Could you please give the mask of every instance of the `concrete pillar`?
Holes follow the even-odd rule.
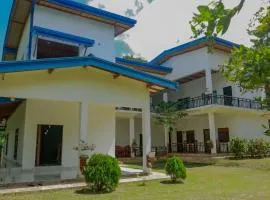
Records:
[[[163,100],[164,102],[168,102],[168,93],[164,92],[166,93],[163,93]]]
[[[88,133],[88,111],[89,107],[88,103],[84,102],[80,102],[79,116],[80,118],[80,131],[79,135],[78,148],[81,140],[88,143],[87,137]],[[78,149],[78,176],[82,175],[81,174],[80,169],[80,160],[81,152],[79,147]]]
[[[150,105],[150,99],[148,103],[146,103],[146,104],[142,111],[142,124],[143,142],[143,171],[148,173],[149,171],[147,167],[147,156],[151,151],[151,122]]]
[[[208,114],[209,124],[210,134],[210,138],[213,143],[213,148],[211,149],[211,153],[214,154],[218,153],[217,152],[216,138],[216,134],[215,119],[214,113],[210,112]]]
[[[164,146],[167,147],[168,145],[168,140],[169,128],[168,127],[164,127]]]
[[[85,102],[81,102],[80,105],[80,140],[82,140],[86,142],[89,142],[87,141],[88,129],[88,113],[89,107],[88,103]]]
[[[207,94],[211,94],[213,93],[213,89],[212,74],[211,69],[207,68],[208,69],[205,69],[206,85],[206,92]]]
[[[129,120],[129,145],[131,148],[131,157],[135,157],[135,155],[133,151],[132,150],[132,145],[135,138],[135,121],[134,117],[131,117]]]

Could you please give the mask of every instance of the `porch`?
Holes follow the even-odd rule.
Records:
[[[1,183],[32,182],[49,179],[57,179],[64,180],[73,179],[81,176],[80,167],[80,156],[85,155],[90,156],[94,153],[101,153],[115,156],[115,135],[116,107],[133,107],[141,109],[141,132],[143,139],[143,170],[147,172],[146,157],[151,151],[150,101],[149,94],[151,87],[157,87],[161,90],[168,87],[176,87],[175,83],[119,65],[94,57],[76,57],[74,58],[64,58],[0,63],[2,76],[2,81],[0,87],[0,96],[9,100],[8,104],[15,103],[12,101],[21,100],[16,108],[11,107],[7,116],[4,109],[0,109],[1,121],[5,119],[6,123],[4,132],[7,136],[6,143],[2,148],[0,176]],[[81,140],[90,146],[94,146],[93,151],[84,151],[79,148]],[[165,82],[170,85],[163,85]]]

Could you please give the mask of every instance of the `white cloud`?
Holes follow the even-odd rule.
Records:
[[[183,43],[189,41],[192,34],[190,29],[189,22],[193,15],[193,12],[196,12],[196,7],[201,4],[205,4],[211,1],[209,0],[155,0],[151,5],[145,4],[144,8],[140,14],[136,18],[138,22],[136,26],[132,30],[128,31],[130,37],[126,40],[134,51],[149,59],[153,58],[162,51],[175,46],[178,39],[180,43]],[[224,38],[238,43],[249,44],[249,38],[246,31],[249,21],[253,15],[259,8],[262,2],[258,0],[248,0],[245,5],[240,14],[234,18],[229,30],[224,37]],[[118,13],[123,15],[127,8],[134,8],[134,0],[115,0],[111,1],[105,0],[93,0],[92,5],[96,5],[99,3],[105,4],[107,10]],[[235,5],[240,1],[234,0],[225,0],[225,5],[231,7]]]

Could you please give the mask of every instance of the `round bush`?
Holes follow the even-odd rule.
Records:
[[[231,139],[230,144],[230,149],[232,153],[233,153],[236,158],[244,158],[242,157],[246,154],[247,150],[247,141],[245,139],[238,137],[234,137],[236,138]]]
[[[179,179],[185,179],[187,177],[186,170],[186,169],[181,159],[178,158],[174,156],[174,157],[168,159],[166,164],[165,168],[167,175],[170,175],[172,182],[176,182]]]
[[[121,174],[121,171],[117,160],[114,158],[108,155],[99,154],[95,154],[89,158],[87,162],[85,169],[84,167],[83,173],[85,180],[88,185],[89,189],[93,192],[110,192],[114,190],[117,186],[119,182]]]
[[[248,152],[252,157],[256,156],[257,157],[263,157],[267,156],[268,152],[268,147],[269,149],[268,145],[269,145],[267,141],[263,139],[257,139],[253,140],[249,140],[248,145]]]

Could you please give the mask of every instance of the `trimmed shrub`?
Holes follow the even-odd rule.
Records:
[[[165,168],[167,175],[170,175],[172,183],[173,182],[177,182],[177,180],[182,179],[184,180],[187,176],[186,171],[186,169],[181,159],[178,158],[174,156],[170,158],[167,161]]]
[[[95,154],[89,158],[87,162],[86,166],[83,171],[83,173],[85,180],[88,185],[89,190],[93,192],[109,192],[114,191],[118,184],[120,179],[121,173],[121,171],[117,160],[114,158],[108,155],[99,154]]]
[[[235,158],[243,158],[243,157],[247,152],[247,141],[245,139],[238,137],[234,137],[236,138],[232,138],[230,142],[230,151],[234,154]]]
[[[261,139],[256,139],[254,140],[249,140],[248,145],[248,154],[249,154],[253,157],[263,157],[267,156],[269,149],[269,142],[265,141],[267,140]]]

